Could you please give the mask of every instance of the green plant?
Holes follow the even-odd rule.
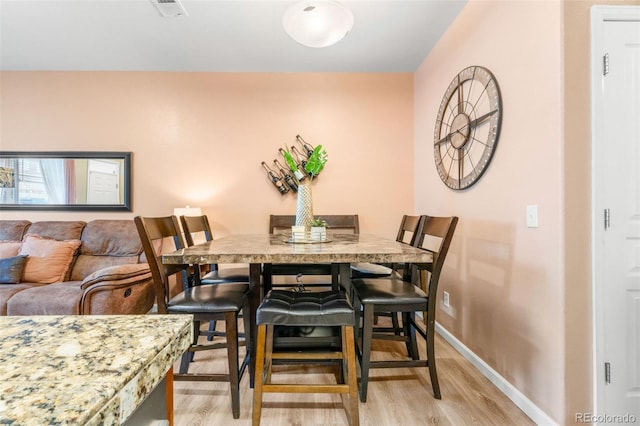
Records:
[[[283,154],[285,161],[291,170],[293,172],[294,172],[299,169],[298,168],[297,164],[293,158],[287,146],[285,144],[285,147],[283,151]]]
[[[322,171],[327,161],[328,157],[326,151],[322,147],[322,145],[317,145],[307,160],[304,169],[307,173],[309,175],[310,181]],[[283,154],[285,161],[295,176],[295,172],[298,170],[298,166],[287,146],[284,147]],[[295,180],[298,180],[297,176]]]
[[[320,218],[314,218],[312,221],[310,226],[313,227],[327,227],[327,222],[324,220]]]
[[[309,175],[311,180],[320,173],[323,169],[327,161],[327,155],[326,150],[322,150],[322,145],[317,145],[314,149],[305,166],[305,170]]]

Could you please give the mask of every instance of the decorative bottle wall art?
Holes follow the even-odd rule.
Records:
[[[323,169],[328,157],[321,145],[314,146],[306,142],[300,135],[296,135],[296,141],[299,145],[286,146],[278,150],[280,157],[276,159],[269,165],[264,161],[261,163],[266,172],[267,177],[282,196],[290,192],[297,193],[301,185],[310,184],[313,179],[318,176]]]

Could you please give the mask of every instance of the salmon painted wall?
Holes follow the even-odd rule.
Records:
[[[395,237],[400,216],[413,209],[413,74],[306,74],[95,72],[5,72],[0,75],[0,150],[133,151],[133,213],[45,213],[2,211],[2,219],[25,218],[31,220],[57,219],[130,218],[136,215],[157,216],[171,214],[174,208],[188,205],[201,207],[212,219],[215,234],[267,232],[269,213],[295,214],[295,194],[281,196],[267,179],[260,163],[278,158],[278,148],[295,143],[296,133],[314,145],[323,144],[330,158],[325,170],[313,184],[315,214],[360,214],[361,231]]]
[[[493,1],[471,0],[423,63],[415,74],[415,142],[416,210],[444,215],[456,214],[460,220],[441,281],[438,317],[440,324],[520,391],[542,411],[559,423],[564,423],[565,406],[564,371],[565,366],[563,256],[563,118],[562,7],[559,1]],[[433,131],[440,102],[449,83],[458,72],[470,65],[481,65],[493,71],[501,88],[504,111],[500,139],[491,163],[484,175],[475,186],[463,191],[453,191],[444,186],[436,171],[433,158]],[[526,228],[526,205],[539,205],[539,228]],[[442,290],[450,293],[450,309],[441,304]]]

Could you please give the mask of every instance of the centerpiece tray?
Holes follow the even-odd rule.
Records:
[[[327,238],[327,239],[320,240],[304,239],[295,239],[295,240],[291,237],[288,238],[283,241],[290,244],[313,244],[328,243],[334,241],[332,240]]]

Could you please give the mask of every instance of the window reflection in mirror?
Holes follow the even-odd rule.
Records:
[[[0,208],[13,209],[28,209],[65,210],[69,209],[94,210],[130,210],[130,153],[96,152],[58,152],[36,153],[0,152]]]

